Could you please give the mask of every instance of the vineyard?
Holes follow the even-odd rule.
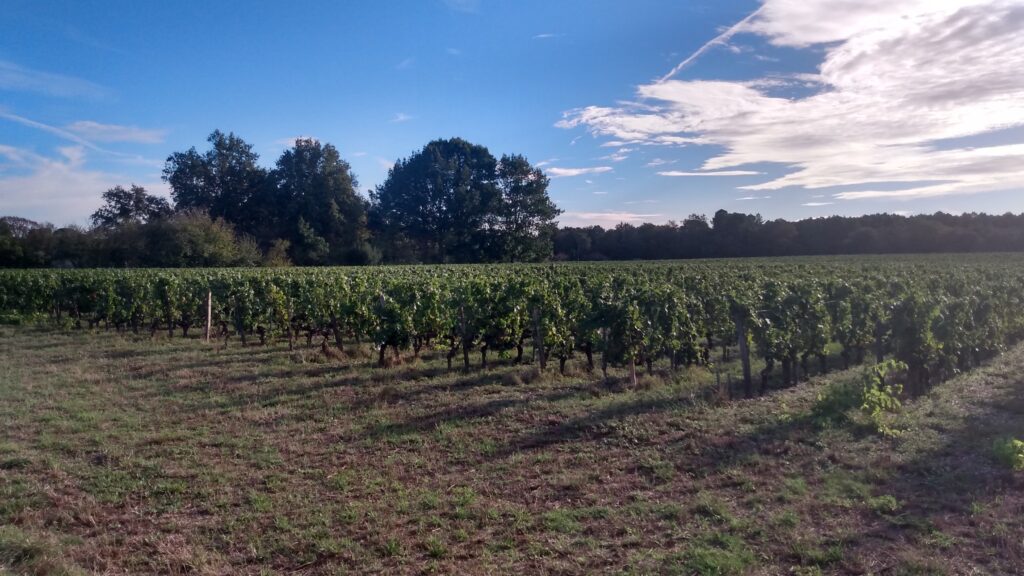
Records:
[[[497,265],[358,268],[151,270],[0,271],[0,314],[9,321],[50,320],[69,328],[194,335],[201,331],[224,342],[235,336],[243,346],[286,338],[290,348],[299,345],[343,349],[348,345],[373,344],[379,366],[410,351],[417,356],[426,348],[445,352],[449,369],[461,360],[462,368],[487,367],[488,354],[515,355],[515,362],[536,362],[543,371],[556,359],[563,374],[569,361],[583,362],[588,371],[625,366],[634,385],[638,368],[709,365],[737,350],[745,395],[766,391],[771,380],[791,385],[815,371],[828,372],[830,350],[836,350],[842,366],[893,357],[904,365],[912,392],[975,366],[1024,337],[1024,266],[1019,257],[991,256],[968,260],[943,258],[818,260],[812,259],[725,262],[546,265]],[[752,359],[758,360],[759,374],[752,374]]]
[[[1024,563],[1024,442],[1024,255],[713,260],[676,262],[266,269],[0,270],[0,573],[29,574],[700,574],[1010,574]]]

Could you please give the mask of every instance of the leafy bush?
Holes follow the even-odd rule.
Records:
[[[869,417],[876,430],[885,436],[895,436],[900,434],[899,430],[891,426],[886,415],[900,412],[902,405],[898,398],[902,391],[902,385],[887,380],[888,376],[907,371],[907,365],[897,360],[887,360],[866,370],[864,375],[862,397],[861,411]]]
[[[993,454],[999,462],[1013,470],[1024,470],[1024,441],[1013,438],[1002,438],[996,440],[993,446]]]

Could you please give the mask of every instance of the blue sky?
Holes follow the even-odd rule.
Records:
[[[134,182],[166,195],[159,174],[169,152],[204,146],[211,130],[233,131],[254,145],[267,167],[297,135],[333,143],[353,166],[364,191],[382,182],[390,164],[434,138],[460,136],[502,153],[522,153],[552,175],[551,196],[564,211],[563,224],[661,222],[724,208],[786,218],[890,212],[1024,211],[1024,3],[1019,0],[905,0],[569,1],[432,0],[393,2],[66,2],[6,0],[0,26],[0,212],[60,223],[84,223],[106,187]]]

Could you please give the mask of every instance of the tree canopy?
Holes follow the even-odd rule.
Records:
[[[208,149],[171,153],[162,172],[174,203],[150,194],[141,185],[115,186],[102,194],[103,203],[91,216],[92,228],[59,227],[12,216],[0,217],[0,267],[181,266],[374,264],[379,263],[514,262],[557,260],[615,260],[835,254],[1024,251],[1024,215],[944,214],[905,216],[887,214],[788,221],[720,210],[710,217],[694,213],[679,223],[557,228],[560,211],[548,195],[549,177],[520,154],[505,154],[497,159],[486,147],[457,138],[435,140],[392,165],[384,182],[364,196],[352,168],[333,145],[308,138],[298,139],[280,154],[271,168],[262,167],[252,145],[233,133],[216,130],[207,139]]]
[[[427,262],[463,262],[533,260],[546,258],[544,247],[549,245],[558,211],[547,195],[548,179],[521,156],[503,156],[500,162],[485,147],[457,138],[445,140],[434,140],[409,157],[398,161],[390,170],[387,179],[372,194],[373,223],[380,232],[388,259]]]
[[[128,224],[140,224],[168,216],[172,213],[172,208],[166,199],[148,194],[143,187],[133,184],[127,189],[121,186],[115,186],[102,194],[104,205],[91,215],[91,220],[94,226],[101,228],[112,228]]]

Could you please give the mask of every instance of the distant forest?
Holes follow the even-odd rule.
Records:
[[[58,227],[13,216],[0,217],[0,267],[145,267],[355,265],[394,263],[527,262],[558,260],[615,260],[849,254],[1024,251],[1024,215],[943,214],[911,216],[889,215],[817,218],[793,222],[719,210],[710,218],[694,214],[679,223],[557,228],[560,211],[548,197],[548,177],[520,155],[493,156],[487,148],[457,138],[433,141],[391,167],[385,182],[370,191],[368,199],[357,193],[357,180],[334,146],[303,138],[282,153],[271,170],[261,167],[251,145],[235,135],[214,131],[208,139],[208,150],[175,152],[166,161],[162,177],[171,189],[171,202],[134,185],[107,190],[88,227]]]

